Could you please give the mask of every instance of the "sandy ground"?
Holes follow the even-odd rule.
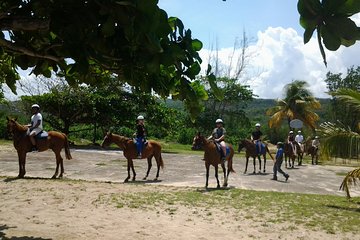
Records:
[[[205,179],[203,163],[200,155],[164,154],[165,168],[160,174],[160,181],[138,181],[139,184],[123,184],[126,174],[126,163],[120,151],[88,151],[72,150],[73,160],[65,160],[65,178],[74,180],[65,181],[49,180],[54,171],[54,158],[51,152],[28,154],[27,179],[15,179],[18,169],[16,154],[12,149],[1,149],[0,155],[0,180],[0,239],[192,239],[360,239],[360,235],[350,234],[330,234],[320,231],[310,231],[301,227],[291,228],[285,224],[276,224],[248,219],[241,212],[231,214],[231,211],[220,211],[214,208],[210,217],[200,207],[173,206],[177,209],[175,214],[168,210],[166,206],[157,206],[153,209],[141,209],[125,207],[119,208],[109,202],[105,204],[99,201],[100,197],[122,192],[139,194],[143,191],[173,192],[188,187],[203,188]],[[291,177],[287,183],[270,181],[271,174],[243,174],[245,160],[236,155],[234,166],[237,173],[230,175],[229,183],[232,187],[248,189],[289,192],[298,192],[345,195],[337,190],[342,178],[339,174],[351,170],[351,168],[313,166],[305,165],[288,171]],[[145,173],[146,161],[136,160],[135,165],[140,180]],[[215,188],[215,177],[211,176],[209,184]],[[267,166],[269,172],[271,168],[270,161]],[[72,181],[80,178],[87,181]],[[153,168],[151,178],[156,174]],[[360,193],[354,190],[353,194],[357,195]]]

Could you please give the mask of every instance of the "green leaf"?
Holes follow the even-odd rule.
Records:
[[[321,35],[323,39],[324,44],[326,48],[332,51],[335,51],[340,47],[341,43],[341,39],[335,34],[331,31],[333,30],[328,27],[329,26],[323,25],[321,29]]]
[[[208,81],[212,91],[214,95],[217,99],[221,101],[222,100],[224,99],[224,95],[220,88],[219,89],[216,83],[216,78],[214,74],[211,74],[207,76]]]
[[[315,27],[313,28],[307,28],[304,33],[304,44],[308,43],[310,40],[312,36],[314,31],[315,31]]]
[[[197,39],[193,39],[195,40],[192,40],[192,47],[194,51],[200,51],[202,49],[203,45],[201,41]]]
[[[322,8],[320,3],[319,0],[299,0],[297,5],[298,11],[302,17],[307,18],[312,18],[315,16],[317,16],[321,14]]]
[[[193,79],[197,76],[195,75],[198,75],[201,70],[200,64],[196,62],[194,63],[188,68],[186,72],[185,72],[188,77],[192,79]]]
[[[336,13],[341,14],[347,14],[345,15],[350,16],[352,15],[360,12],[360,1],[358,0],[348,0],[343,4],[337,10],[336,8]]]

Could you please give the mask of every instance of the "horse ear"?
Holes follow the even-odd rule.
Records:
[[[10,121],[10,119],[7,115],[6,117],[7,121]]]
[[[16,118],[18,117],[14,118],[14,121],[17,121],[18,118]]]

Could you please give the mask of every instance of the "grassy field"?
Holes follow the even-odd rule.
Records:
[[[338,232],[347,232],[358,233],[360,222],[360,198],[354,198],[350,201],[343,197],[324,195],[315,195],[271,192],[253,191],[237,189],[219,190],[206,191],[202,189],[182,188],[172,188],[172,191],[165,191],[149,186],[149,190],[145,192],[119,193],[115,193],[108,195],[99,195],[96,202],[100,204],[112,204],[119,208],[125,207],[153,211],[160,211],[159,208],[164,209],[168,214],[175,215],[180,205],[193,210],[193,214],[200,215],[206,220],[211,220],[212,213],[215,209],[229,213],[229,219],[235,218],[241,218],[250,219],[255,222],[264,223],[288,223],[290,227],[294,230],[300,225],[308,229],[315,230],[319,229],[331,234]],[[225,218],[223,224],[227,224]]]

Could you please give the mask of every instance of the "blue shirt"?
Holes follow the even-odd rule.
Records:
[[[283,158],[283,152],[284,152],[283,148],[279,148],[276,153],[276,158],[275,156],[276,160],[280,159],[279,160]]]

